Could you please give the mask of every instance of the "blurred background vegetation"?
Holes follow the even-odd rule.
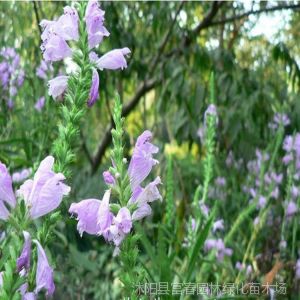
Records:
[[[99,197],[103,190],[102,173],[109,163],[111,116],[114,95],[117,90],[124,103],[124,115],[126,119],[126,141],[128,156],[138,134],[147,128],[154,133],[154,142],[161,148],[160,166],[157,172],[165,181],[166,175],[166,157],[172,154],[175,183],[174,196],[177,205],[178,229],[175,233],[179,245],[182,241],[184,220],[188,212],[186,205],[191,199],[196,187],[201,181],[201,166],[199,162],[205,151],[197,133],[203,124],[203,114],[208,104],[208,84],[210,72],[214,71],[216,82],[216,103],[219,115],[218,132],[218,156],[223,163],[216,164],[216,174],[225,176],[224,159],[231,149],[236,156],[246,161],[252,158],[256,148],[264,148],[272,138],[268,125],[276,111],[286,111],[292,121],[286,132],[291,134],[300,127],[300,2],[294,1],[171,2],[107,2],[100,4],[106,13],[106,26],[112,35],[105,39],[98,49],[100,55],[111,49],[128,46],[132,51],[127,70],[112,72],[100,72],[100,99],[87,113],[82,123],[76,163],[73,167],[72,194],[69,200],[64,203],[66,211],[70,203],[85,198]],[[35,72],[42,59],[39,22],[43,19],[53,19],[61,14],[67,1],[21,1],[0,2],[0,47],[14,47],[21,56],[21,64],[25,71],[25,83],[18,92],[15,108],[7,114],[1,113],[0,160],[9,164],[12,170],[34,165],[50,151],[52,142],[57,137],[56,126],[59,121],[59,104],[47,96],[47,82],[37,78]],[[86,235],[81,239],[75,230],[75,220],[67,220],[58,230],[53,255],[56,261],[57,299],[87,299],[112,299],[117,297],[119,283],[113,281],[118,271],[116,260],[111,259],[112,249],[103,245],[103,241]],[[39,114],[34,108],[34,103],[44,94],[46,98],[46,108]],[[164,217],[164,209],[157,204],[153,223],[159,223]],[[56,73],[62,68],[72,68],[68,61],[63,65],[55,64]],[[240,206],[233,206],[229,218],[235,218]],[[238,201],[243,191],[235,190],[233,201]],[[266,270],[272,267],[270,262]]]

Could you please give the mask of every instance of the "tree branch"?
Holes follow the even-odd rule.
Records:
[[[34,10],[37,23],[38,28],[40,33],[41,36],[42,34],[42,30],[39,24],[40,24],[40,18],[38,12],[37,4],[36,1],[31,2],[33,3]]]
[[[151,75],[156,68],[160,58],[169,40],[175,24],[178,16],[184,4],[184,1],[182,1],[179,6],[175,14],[175,16],[168,30],[159,46],[158,51],[156,57],[152,60],[153,62],[150,67],[150,73]]]
[[[220,20],[216,20],[216,21],[210,23],[209,26],[211,26],[222,25],[226,23],[233,22],[236,20],[239,20],[249,16],[263,13],[272,12],[280,10],[291,9],[300,9],[300,4],[297,4],[293,5],[279,5],[272,7],[256,10],[251,10],[242,14]]]

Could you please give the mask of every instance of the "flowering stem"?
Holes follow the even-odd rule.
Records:
[[[126,206],[131,196],[131,190],[129,178],[125,166],[127,161],[124,157],[123,136],[124,132],[123,128],[124,120],[122,116],[122,105],[119,96],[116,94],[114,106],[113,117],[115,128],[111,130],[112,135],[113,147],[111,154],[113,165],[110,170],[116,179],[116,183],[112,188],[117,195],[117,197],[121,206]],[[124,284],[126,296],[130,295],[132,299],[137,299],[133,286],[143,278],[142,273],[137,265],[138,248],[137,245],[138,235],[134,234],[129,234],[122,243],[120,257],[119,255],[123,268],[120,277],[120,279]]]
[[[118,198],[121,206],[126,206],[127,203],[130,197],[130,185],[129,178],[126,171],[125,166],[127,161],[124,157],[124,149],[122,140],[124,132],[123,128],[124,120],[122,116],[122,105],[120,99],[117,94],[115,98],[115,103],[113,115],[113,119],[115,124],[115,128],[111,130],[113,145],[113,149],[111,153],[111,157],[114,165],[110,170],[113,174],[116,179],[116,184],[114,188],[118,195]]]
[[[73,61],[77,64],[78,68],[77,72],[69,76],[68,87],[65,97],[64,96],[65,101],[61,108],[62,118],[61,122],[58,126],[58,137],[54,142],[52,151],[54,156],[56,159],[55,171],[63,173],[67,178],[70,174],[69,165],[74,161],[74,151],[73,149],[74,143],[79,134],[79,124],[81,119],[85,113],[86,109],[86,104],[89,94],[89,90],[91,79],[91,64],[89,60],[88,37],[85,26],[84,15],[86,7],[86,2],[80,2],[78,11],[79,17],[79,34],[80,38],[77,44],[77,48],[74,52],[73,57]]]
[[[206,127],[207,125],[206,131],[205,144],[207,153],[204,162],[204,180],[202,198],[200,202],[205,203],[207,197],[209,185],[211,179],[213,174],[213,165],[215,145],[215,136],[216,118],[218,117],[208,114],[206,119],[205,117]],[[214,77],[214,73],[211,73],[210,82],[210,102],[212,105],[215,101],[215,94]]]

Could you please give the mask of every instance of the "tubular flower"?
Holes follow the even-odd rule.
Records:
[[[33,180],[31,179],[26,180],[21,186],[19,190],[17,191],[18,195],[22,196],[30,213],[30,218],[35,219],[48,213],[52,211],[57,208],[60,204],[64,196],[68,195],[70,191],[70,187],[63,183],[65,176],[61,173],[55,173],[52,169],[54,163],[54,159],[52,156],[48,156],[41,162],[39,167],[34,176]]]

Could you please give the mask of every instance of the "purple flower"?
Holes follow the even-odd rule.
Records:
[[[193,217],[191,220],[191,227],[192,231],[195,231],[196,227],[196,221]]]
[[[23,85],[24,81],[25,74],[24,70],[20,70],[17,78],[17,86],[20,87]]]
[[[293,185],[291,188],[291,195],[293,199],[295,199],[300,195],[299,190],[299,188]]]
[[[15,171],[12,175],[12,180],[14,183],[18,183],[22,182],[30,176],[32,172],[32,169],[30,168],[28,169],[24,169],[20,171],[16,172]]]
[[[37,111],[41,112],[41,111],[43,108],[45,104],[45,97],[42,97],[38,99],[34,106],[34,107]]]
[[[205,124],[208,116],[212,116],[212,117],[216,118],[216,122],[218,123],[217,113],[217,109],[215,105],[214,104],[210,104],[206,110],[204,114],[204,115]]]
[[[45,41],[41,47],[41,48],[43,52],[43,57],[45,61],[58,61],[63,59],[72,55],[72,51],[71,49],[66,42],[62,37],[56,34],[52,33],[46,42]]]
[[[53,68],[51,64],[47,64],[43,59],[40,64],[37,68],[36,71],[36,75],[40,78],[46,80],[48,78],[48,74],[49,72],[53,72]]]
[[[300,156],[300,133],[297,133],[295,136],[294,149],[298,157]]]
[[[22,300],[36,300],[36,294],[32,292],[28,292],[24,294]]]
[[[113,175],[108,171],[104,171],[103,173],[103,177],[104,181],[107,185],[113,185],[117,182],[116,181]]]
[[[300,259],[298,259],[296,263],[296,265],[295,270],[296,268],[295,277],[296,279],[300,279]]]
[[[215,180],[216,185],[221,186],[222,186],[222,187],[226,185],[226,179],[223,177],[217,177]]]
[[[64,7],[64,14],[61,16],[59,18],[54,24],[53,29],[55,33],[62,37],[65,41],[72,40],[78,41],[79,37],[78,27],[79,19],[77,11],[73,8],[69,6],[65,6],[67,7]]]
[[[242,271],[244,269],[244,265],[238,261],[235,266],[236,269],[240,271]]]
[[[0,55],[3,60],[0,64],[0,80],[2,88],[1,87],[2,93],[2,97],[6,103],[9,109],[12,109],[14,105],[13,99],[16,95],[19,87],[22,86],[24,79],[24,70],[20,69],[20,57],[13,48],[1,48]]]
[[[87,232],[89,234],[93,235],[97,235],[100,230],[100,226],[98,224],[98,212],[100,205],[101,201],[97,199],[87,199],[77,203],[72,203],[69,210],[69,213],[78,215],[77,216],[78,223],[77,225],[77,229],[80,235],[82,236],[83,232]]]
[[[63,94],[67,88],[68,76],[58,76],[48,82],[49,84],[49,90],[48,94],[54,98],[55,99]]]
[[[224,221],[223,219],[219,219],[221,220],[216,220],[218,221],[214,222],[213,227],[213,232],[216,232],[218,230],[223,230],[224,228]]]
[[[285,240],[281,240],[279,246],[280,249],[286,249],[287,245],[287,242]]]
[[[258,208],[262,208],[265,207],[267,201],[265,197],[261,195],[260,194],[258,201]]]
[[[97,100],[99,96],[99,75],[96,69],[94,68],[93,67],[92,82],[90,90],[88,102],[88,106],[91,107]]]
[[[114,223],[120,231],[121,231],[126,234],[128,234],[130,231],[132,227],[132,223],[131,216],[130,212],[127,207],[122,207],[119,211],[117,215],[114,219]]]
[[[290,121],[287,115],[283,113],[275,113],[273,120],[274,121],[269,124],[269,128],[276,130],[280,125],[284,126],[284,127],[290,124]]]
[[[205,113],[206,117],[208,115],[216,116],[217,114],[217,110],[215,105],[214,104],[210,104],[207,109]]]
[[[293,157],[292,153],[288,153],[290,154],[285,155],[282,160],[285,165],[288,165],[292,160],[293,162]]]
[[[123,69],[127,67],[127,63],[124,55],[130,54],[130,50],[127,48],[123,48],[121,49],[117,49],[110,51],[99,58],[94,51],[89,54],[90,61],[94,63],[97,67],[97,68],[101,70],[106,69],[116,70],[117,69]],[[91,107],[95,103],[99,96],[99,75],[96,69],[93,68],[92,82],[91,85],[88,102],[88,106]]]
[[[134,203],[136,203],[138,206],[139,207],[144,204],[158,200],[162,201],[162,197],[157,187],[160,183],[161,185],[161,181],[160,177],[156,177],[156,179],[148,184],[145,188],[139,188],[139,192],[138,195],[135,195],[136,199],[132,197],[129,202],[129,204]]]
[[[225,163],[226,161],[226,165],[228,168],[232,166],[234,162],[234,156],[232,151],[230,150],[228,154]]]
[[[4,204],[3,203],[3,202],[7,203],[9,205],[14,208],[16,204],[16,199],[13,191],[12,180],[12,179],[6,167],[3,163],[0,162],[0,203]]]
[[[138,209],[133,212],[132,216],[132,220],[134,221],[139,220],[147,216],[151,215],[152,211],[151,206],[146,203],[144,204],[142,204]]]
[[[11,86],[9,92],[10,97],[13,97],[17,94],[17,90],[15,86]]]
[[[296,213],[297,213],[298,210],[297,205],[295,202],[291,201],[290,201],[287,206],[286,211],[286,216],[290,218],[291,217]]]
[[[12,110],[14,106],[14,102],[11,98],[7,100],[7,107],[11,110]]]
[[[271,197],[274,197],[272,198],[277,199],[279,196],[279,187],[278,189],[277,185],[271,193]]]
[[[282,183],[283,178],[283,174],[277,174],[274,172],[272,172],[271,175],[271,177],[275,183],[276,185],[277,183],[277,185]]]
[[[253,222],[256,227],[259,223],[260,222],[260,218],[258,217],[257,216],[254,220],[254,222]]]
[[[205,251],[208,251],[216,247],[216,240],[214,239],[207,239],[205,242],[204,247]]]
[[[251,265],[248,265],[246,269],[246,275],[249,276],[252,272],[253,270]]]
[[[88,3],[86,10],[85,17],[86,25],[88,36],[88,40],[89,48],[91,49],[95,47],[100,44],[104,36],[109,36],[109,32],[107,30],[104,26],[104,18],[105,12],[102,10],[100,8],[97,0],[90,0]]]
[[[43,59],[40,64],[37,68],[36,70],[36,74],[39,78],[47,80],[45,79],[47,79],[47,75],[46,73],[48,68],[46,63]]]
[[[290,134],[289,136],[286,136],[283,142],[283,149],[287,152],[291,152],[293,149],[293,138]]]
[[[131,188],[133,192],[142,182],[150,173],[152,169],[152,167],[159,162],[151,157],[158,152],[158,147],[154,146],[151,142],[152,134],[149,130],[145,131],[138,137],[128,169],[128,173],[130,178]]]
[[[114,70],[127,68],[127,63],[125,57],[127,55],[131,53],[130,49],[126,47],[125,48],[119,49],[115,49],[108,52],[101,57],[95,62],[98,69],[102,70],[105,69],[109,69]]]
[[[45,61],[58,61],[63,59],[72,55],[72,51],[66,41],[71,40],[79,40],[78,25],[79,20],[77,12],[74,8],[68,6],[64,8],[64,14],[56,21],[42,20],[40,24],[43,30],[42,37],[43,43],[41,47]]]
[[[152,210],[149,204],[148,203],[158,200],[162,201],[162,197],[157,187],[157,185],[161,184],[161,180],[158,176],[153,182],[151,182],[144,188],[139,187],[133,195],[129,201],[128,204],[132,204],[133,203],[137,204],[137,208],[132,215],[132,219],[134,220],[138,220],[143,218],[151,214]]]
[[[23,231],[24,238],[25,240],[22,252],[20,256],[17,260],[17,271],[19,272],[24,268],[26,272],[28,272],[30,267],[31,248],[31,238],[29,233],[25,231]]]
[[[208,206],[203,203],[199,203],[200,209],[200,210],[205,217],[209,217],[208,216],[210,210]]]
[[[53,277],[53,269],[50,267],[45,251],[37,240],[34,240],[37,246],[37,252],[38,258],[37,262],[36,279],[36,287],[35,291],[36,295],[39,291],[44,290],[46,290],[46,295],[48,296],[52,296],[55,290],[55,287]]]
[[[233,252],[232,249],[228,248],[226,248],[222,239],[216,239],[218,240],[213,239],[209,239],[205,241],[204,247],[205,251],[216,250],[216,254],[218,261],[222,261],[223,260],[225,255],[227,256],[231,256]]]
[[[52,211],[57,208],[60,204],[62,200],[63,196],[68,195],[70,191],[70,187],[63,183],[63,181],[65,178],[62,173],[56,173],[52,171],[52,168],[54,163],[54,159],[52,156],[48,156],[41,162],[39,167],[34,176],[33,180],[30,179],[25,181],[18,191],[18,194],[22,196],[29,210],[30,216],[33,220],[48,213]]]

